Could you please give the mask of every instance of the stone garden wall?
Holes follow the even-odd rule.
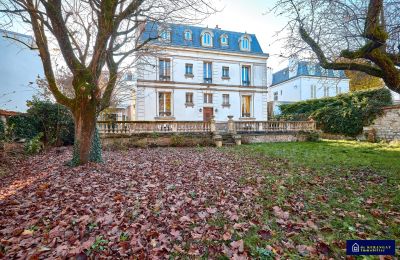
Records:
[[[400,104],[395,106],[385,107],[383,115],[377,118],[371,126],[364,127],[364,132],[368,140],[373,141],[377,141],[382,140],[387,141],[400,140]]]

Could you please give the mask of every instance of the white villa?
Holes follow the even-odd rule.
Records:
[[[267,64],[268,54],[263,52],[257,39],[254,34],[227,31],[219,28],[204,28],[186,25],[170,24],[166,28],[154,23],[145,23],[143,30],[142,39],[160,36],[153,45],[162,46],[162,50],[155,55],[149,55],[143,59],[137,70],[137,80],[133,103],[135,107],[132,120],[156,121],[160,120],[183,121],[208,121],[214,116],[216,121],[227,121],[227,116],[233,116],[234,120],[267,120]]]
[[[350,80],[345,76],[344,71],[326,70],[318,65],[303,61],[290,61],[289,66],[273,74],[272,79],[272,84],[268,89],[268,101],[269,115],[280,114],[279,105],[312,99],[337,96],[336,95],[349,92],[349,84]]]

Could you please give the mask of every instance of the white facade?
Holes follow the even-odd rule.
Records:
[[[137,70],[138,76],[136,91],[136,108],[134,120],[152,121],[157,120],[194,121],[208,121],[213,115],[216,121],[226,121],[228,116],[233,116],[235,120],[267,120],[267,61],[268,55],[240,52],[227,52],[222,50],[177,46],[165,46],[163,50],[154,57],[146,57],[146,63],[142,63]],[[249,83],[243,82],[242,74],[244,67],[248,68],[249,78]]]
[[[349,92],[349,79],[337,75],[336,72],[332,72],[333,77],[326,75],[306,75],[311,73],[299,71],[296,66],[296,69],[287,69],[287,76],[277,80],[268,88],[268,100],[272,106],[270,105],[271,112],[276,115],[280,113],[279,106],[281,104],[285,104],[314,99],[330,97]],[[286,71],[280,71],[280,73],[284,75]]]

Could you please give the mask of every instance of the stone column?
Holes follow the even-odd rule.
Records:
[[[236,132],[235,129],[234,121],[233,120],[233,116],[231,115],[229,116],[228,117],[228,133],[233,134]]]
[[[210,121],[210,129],[213,134],[217,134],[216,123],[215,117],[213,115]]]

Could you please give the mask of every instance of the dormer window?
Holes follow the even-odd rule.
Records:
[[[201,37],[201,42],[202,46],[207,47],[212,47],[213,45],[213,36],[209,31],[208,33],[207,31],[203,33]]]
[[[243,36],[240,41],[240,49],[244,51],[250,51],[250,40],[248,36]]]
[[[162,31],[160,34],[160,38],[164,41],[170,41],[171,37],[171,33],[168,31]]]
[[[192,32],[189,30],[185,30],[184,33],[184,40],[189,41],[193,40],[192,39]]]
[[[225,34],[224,33],[221,37],[221,46],[228,46],[228,36]]]

